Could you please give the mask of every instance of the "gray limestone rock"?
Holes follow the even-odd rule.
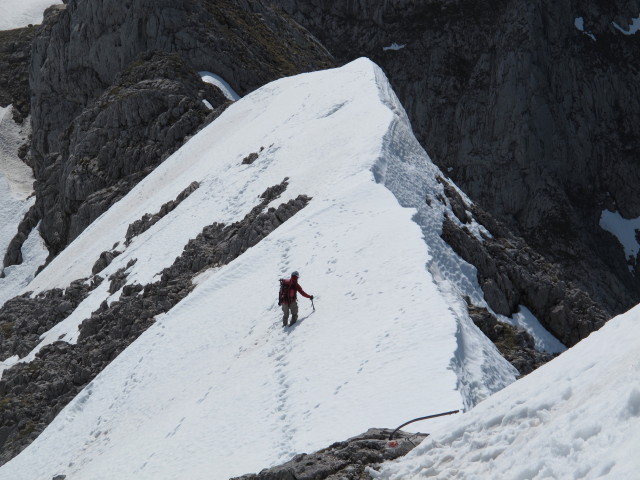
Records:
[[[3,260],[3,267],[5,267],[22,263],[23,259],[21,250],[24,243],[27,239],[30,233],[37,225],[40,220],[39,213],[35,207],[31,207],[18,226],[18,231],[9,244]]]
[[[217,88],[202,82],[198,75],[176,55],[159,52],[151,52],[141,55],[114,80],[114,84],[82,111],[61,136],[67,149],[55,157],[55,166],[37,189],[39,206],[47,212],[42,221],[41,230],[50,246],[63,245],[72,240],[92,221],[122,196],[145,175],[183,144],[186,139],[200,129],[210,117],[210,111],[201,100],[207,99],[212,105],[223,108],[229,103]]]
[[[508,360],[519,372],[522,375],[526,375],[545,363],[554,358],[554,355],[547,353],[536,351],[534,340],[526,330],[500,322],[486,309],[472,305],[468,297],[466,300],[469,313],[476,326],[494,343],[504,358]]]
[[[8,300],[0,310],[0,360],[5,360],[15,355],[22,357],[26,356],[40,341],[40,335],[54,326],[69,315],[86,296],[94,288],[100,283],[97,277],[92,284],[81,280],[73,282],[66,290],[57,289],[46,291],[32,297],[30,292]]]
[[[5,107],[12,104],[14,108],[13,115],[16,122],[21,123],[29,115],[30,105],[30,94],[28,73],[31,56],[31,43],[37,31],[36,27],[31,26],[24,28],[6,31],[0,31],[0,106]]]
[[[365,433],[341,442],[337,442],[316,453],[296,455],[293,459],[280,466],[265,469],[256,474],[248,474],[231,480],[371,480],[367,468],[377,468],[382,462],[393,460],[405,455],[422,442],[427,435],[423,434],[416,434],[412,435],[405,432],[399,432],[399,437],[389,441],[391,430],[371,428]]]
[[[511,234],[477,207],[472,205],[473,216],[493,235],[479,240],[468,228],[460,226],[448,217],[444,220],[442,236],[463,259],[476,266],[478,273],[478,280],[488,304],[497,313],[510,316],[518,310],[520,305],[524,305],[530,309],[545,327],[565,345],[572,346],[602,326],[608,318],[607,313],[576,284],[562,280],[562,273],[558,268],[528,246],[522,239]]]
[[[121,254],[123,252],[115,251],[105,251],[100,254],[99,258],[96,262],[92,268],[92,274],[95,275],[102,271],[105,268],[112,262],[114,258]]]
[[[135,222],[128,227],[125,237],[125,245],[129,245],[134,238],[150,228],[161,219],[176,208],[184,200],[190,196],[193,192],[199,188],[199,183],[194,181],[178,195],[176,199],[162,205],[159,212],[152,214],[146,214],[140,219]]]

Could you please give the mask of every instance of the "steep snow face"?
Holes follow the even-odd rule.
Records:
[[[440,425],[425,442],[407,456],[396,463],[386,465],[380,472],[372,472],[372,478],[404,480],[429,478],[466,480],[492,478],[527,479],[569,479],[586,478],[627,479],[638,478],[640,459],[637,452],[640,441],[640,362],[640,306],[610,321],[603,328],[551,362],[483,402],[465,415]]]
[[[9,30],[28,26],[30,24],[40,24],[43,19],[43,14],[47,7],[57,4],[63,3],[58,0],[2,0],[0,3],[0,30]]]
[[[4,257],[9,244],[18,231],[18,226],[26,213],[35,201],[33,195],[33,183],[34,179],[30,168],[22,162],[18,155],[19,146],[26,142],[29,133],[28,120],[23,121],[23,125],[17,125],[13,120],[10,106],[5,108],[0,107],[0,263]],[[38,267],[44,263],[48,253],[37,230],[30,234],[22,249],[23,261],[22,265],[7,267],[4,271],[4,278],[0,278],[0,306],[7,300],[17,295],[33,278]]]
[[[67,479],[146,478],[224,479],[286,461],[298,452],[313,451],[376,426],[395,427],[406,420],[431,413],[467,407],[513,381],[516,372],[473,325],[459,296],[466,294],[482,305],[474,270],[457,258],[439,236],[447,206],[437,176],[442,176],[413,136],[407,118],[381,70],[364,58],[339,69],[296,76],[271,83],[236,102],[88,228],[24,289],[37,291],[66,286],[73,280],[89,276],[100,252],[115,248],[122,252],[100,275],[106,277],[137,259],[129,269],[128,283],[148,284],[180,254],[185,244],[208,224],[239,221],[256,205],[263,190],[288,178],[288,189],[271,205],[276,206],[303,193],[313,198],[305,208],[233,262],[201,275],[193,292],[154,324],[74,399],[31,446],[0,469],[0,478],[30,479],[65,474]],[[277,280],[294,270],[300,270],[303,289],[315,296],[315,310],[301,297],[301,320],[295,327],[283,330],[277,300]],[[75,342],[79,321],[104,300],[118,299],[99,286],[64,323],[42,337],[45,343],[61,337]],[[147,213],[155,213],[195,180],[201,185],[179,206],[125,247],[127,226]],[[251,152],[258,156],[252,164],[242,162]]]

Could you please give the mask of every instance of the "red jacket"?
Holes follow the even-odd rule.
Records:
[[[288,302],[284,303],[290,303],[297,300],[297,291],[302,295],[307,298],[311,298],[311,295],[307,294],[297,282],[297,278],[293,277],[288,280],[289,284],[288,297]]]

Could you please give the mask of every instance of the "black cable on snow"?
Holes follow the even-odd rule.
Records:
[[[389,436],[389,440],[392,440],[394,435],[403,427],[412,423],[419,421],[438,417],[450,415],[461,412],[460,410],[451,411],[432,415],[417,418],[404,423],[395,429]]]

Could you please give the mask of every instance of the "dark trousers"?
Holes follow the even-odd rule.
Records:
[[[282,321],[283,319],[283,326],[287,327],[289,315],[291,312],[292,319],[289,325],[293,325],[297,321],[298,317],[298,308],[297,301],[293,300],[290,304],[282,303],[283,316]]]

